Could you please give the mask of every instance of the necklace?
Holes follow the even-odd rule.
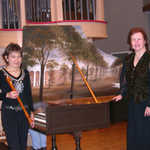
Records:
[[[8,66],[7,65],[6,70],[13,73],[20,72],[21,69],[19,68],[13,68]]]
[[[7,67],[5,68],[8,73],[17,78],[17,76],[18,78],[21,72],[21,69],[19,68],[15,69],[17,70]]]

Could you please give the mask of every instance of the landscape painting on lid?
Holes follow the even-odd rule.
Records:
[[[122,64],[119,59],[111,55],[110,55],[95,47],[94,43],[92,39],[87,39],[80,26],[56,26],[52,25],[50,26],[30,26],[24,27],[23,34],[23,43],[24,59],[23,66],[29,70],[30,74],[33,95],[34,101],[42,101],[63,99],[85,97],[91,97],[91,94],[81,75],[82,74],[95,95],[96,96],[106,96],[115,94],[118,90],[118,85],[120,70]],[[77,64],[73,61],[74,59]]]

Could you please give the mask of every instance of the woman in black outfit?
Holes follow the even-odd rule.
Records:
[[[24,113],[17,100],[18,95],[20,97],[26,109],[31,116],[31,118],[33,121],[32,127],[34,126],[34,122],[33,107],[31,91],[30,83],[30,79],[28,71],[21,68],[22,60],[22,51],[21,47],[17,44],[11,43],[6,48],[3,54],[3,57],[6,63],[6,66],[1,69],[0,72],[0,98],[2,101],[2,124],[5,132],[9,150],[26,150],[27,141],[27,137],[29,125],[27,118],[26,118]],[[16,91],[12,91],[9,85],[6,80],[7,75],[11,79]]]
[[[150,148],[150,94],[150,53],[148,49],[147,36],[145,32],[144,32],[142,28],[132,28],[129,33],[128,38],[128,43],[133,51],[130,55],[126,57],[124,61],[120,79],[120,94],[112,99],[118,101],[122,99],[123,97],[128,100],[129,103],[128,108],[128,117],[127,138],[127,150],[149,150]]]

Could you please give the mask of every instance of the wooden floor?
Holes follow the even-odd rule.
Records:
[[[119,123],[111,124],[109,128],[93,130],[91,131],[87,131],[83,132],[81,140],[81,149],[84,150],[126,150],[126,127],[127,123],[125,122],[121,122]],[[63,134],[65,135],[57,135],[56,137],[57,149],[60,150],[74,150],[76,149],[73,137],[72,136],[68,134]],[[0,150],[7,150],[7,149],[3,147],[0,144]],[[29,146],[27,150],[30,150]]]

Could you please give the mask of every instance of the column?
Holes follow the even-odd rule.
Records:
[[[36,71],[33,71],[33,87],[37,86],[36,85]]]
[[[21,28],[23,28],[26,24],[26,15],[25,4],[25,0],[20,0],[20,16]]]
[[[51,15],[52,21],[62,21],[63,19],[63,13],[62,0],[51,0]]]
[[[0,0],[0,29],[2,29],[2,0]]]
[[[96,20],[104,20],[104,0],[96,0]]]

